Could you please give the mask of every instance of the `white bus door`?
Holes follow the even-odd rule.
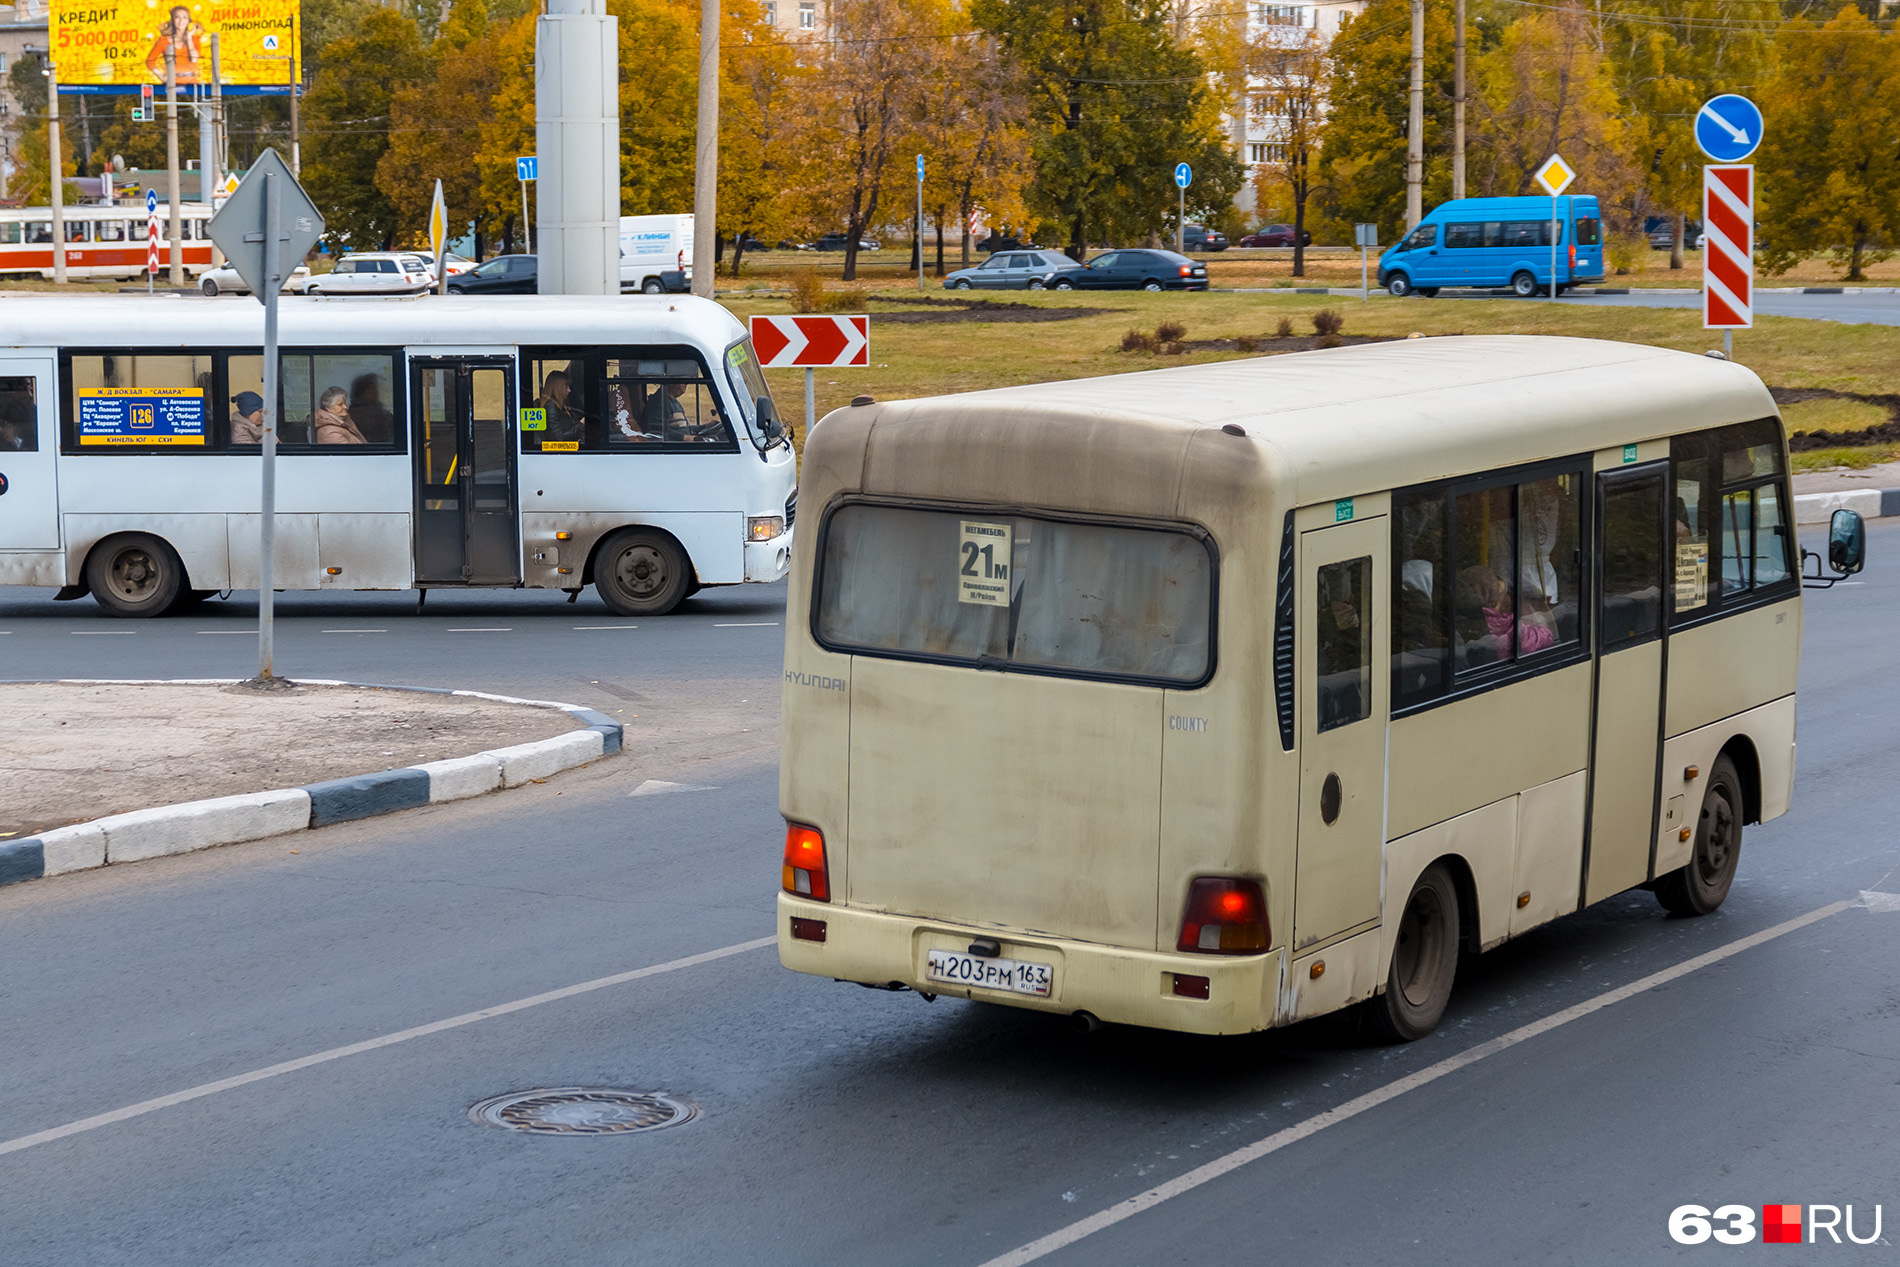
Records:
[[[1593,903],[1648,880],[1656,823],[1665,655],[1664,620],[1667,513],[1665,499],[1667,462],[1599,474],[1597,500],[1597,658],[1594,702],[1589,835],[1586,850],[1585,904]]]
[[[1387,592],[1388,520],[1382,516],[1305,532],[1299,541],[1300,577],[1295,629],[1301,769],[1293,938],[1294,952],[1342,933],[1374,925],[1379,917],[1383,853],[1385,736],[1390,678],[1375,650],[1386,645],[1381,599]]]
[[[49,361],[0,359],[0,550],[52,551],[60,548],[56,462],[59,445],[58,413],[52,365]]]
[[[415,537],[417,585],[511,585],[521,581],[514,474],[513,362],[499,358],[412,359],[410,393],[416,478]]]

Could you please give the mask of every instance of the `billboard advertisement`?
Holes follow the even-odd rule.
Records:
[[[143,84],[164,85],[166,48],[173,50],[180,95],[189,95],[212,80],[210,35],[219,35],[219,72],[224,91],[237,93],[286,92],[296,79],[299,48],[299,0],[52,0],[49,10],[49,35],[62,93],[139,93]]]

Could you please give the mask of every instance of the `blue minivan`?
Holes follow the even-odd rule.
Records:
[[[1413,231],[1380,258],[1378,280],[1394,297],[1414,293],[1432,297],[1442,287],[1510,288],[1520,298],[1548,294],[1552,281],[1553,199],[1541,197],[1463,199],[1448,201],[1433,209]],[[1573,284],[1604,280],[1601,220],[1595,196],[1565,196],[1557,199],[1556,284],[1558,294]]]

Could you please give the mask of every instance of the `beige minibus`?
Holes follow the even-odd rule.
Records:
[[[1249,1032],[1356,1005],[1391,1039],[1424,1035],[1444,1012],[1460,957],[1637,886],[1680,915],[1715,910],[1735,877],[1744,826],[1789,808],[1802,611],[1783,428],[1769,392],[1751,371],[1719,359],[1620,343],[1558,338],[1448,336],[840,409],[812,430],[806,450],[787,619],[780,807],[788,825],[777,933],[784,966],[828,978],[1196,1033]]]

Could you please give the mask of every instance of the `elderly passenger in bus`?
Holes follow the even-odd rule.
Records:
[[[260,444],[262,435],[264,401],[260,394],[244,390],[232,398],[234,408],[230,420],[230,442],[234,444]]]
[[[368,442],[351,417],[344,390],[339,386],[331,386],[323,391],[319,399],[319,407],[312,420],[313,443],[320,445],[360,445]]]

